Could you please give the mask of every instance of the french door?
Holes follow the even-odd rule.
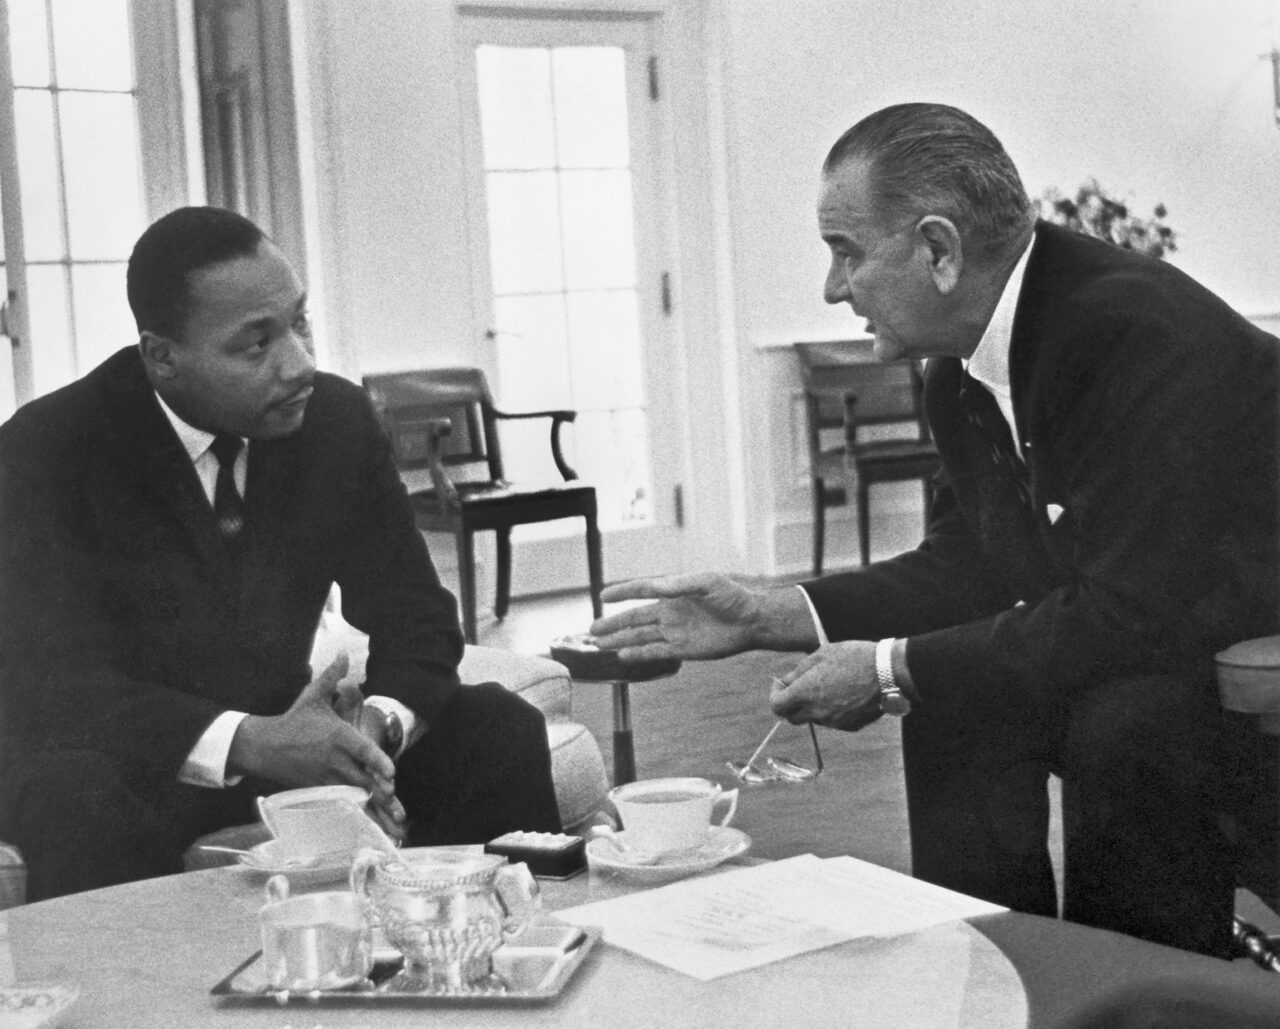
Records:
[[[609,580],[680,570],[681,391],[670,324],[671,282],[664,269],[666,246],[658,153],[660,139],[653,26],[646,18],[527,16],[504,12],[462,16],[461,75],[467,143],[477,326],[500,406],[508,410],[575,408],[579,419],[565,431],[568,461],[597,491],[605,543],[605,571]],[[586,584],[579,527],[551,525],[517,529],[513,567],[517,592],[545,592]],[[504,437],[504,460],[512,474],[548,461],[544,426]]]
[[[114,351],[137,339],[125,292],[125,270],[132,245],[150,217],[186,196],[188,186],[181,148],[171,144],[181,133],[181,90],[178,86],[175,5],[159,0],[0,0],[0,286],[0,420],[8,417],[16,406],[79,377]]]

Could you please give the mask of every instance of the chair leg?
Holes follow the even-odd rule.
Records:
[[[495,615],[501,621],[509,611],[511,587],[511,528],[495,529],[496,543],[496,580]]]
[[[466,642],[470,644],[477,644],[476,591],[473,534],[467,531],[463,531],[456,534],[460,592],[459,600],[462,617],[462,625]]]
[[[856,485],[858,527],[861,563],[864,567],[870,563],[870,531],[869,508],[869,486],[863,477],[859,476]]]
[[[596,514],[594,508],[585,516],[586,526],[586,539],[589,579],[589,587],[592,605],[593,617],[598,618],[603,614],[601,595],[603,584],[602,549],[601,533],[598,528]]]
[[[815,477],[812,481],[813,489],[812,495],[813,501],[813,575],[816,579],[822,575],[824,560],[825,538],[825,515],[824,488],[823,479]]]

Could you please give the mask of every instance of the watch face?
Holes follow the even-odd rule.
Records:
[[[394,713],[387,713],[382,747],[387,754],[393,758],[398,754],[403,742],[403,725],[398,715]]]
[[[888,715],[900,717],[908,713],[911,709],[910,700],[899,691],[895,690],[883,692],[880,701],[882,710]]]

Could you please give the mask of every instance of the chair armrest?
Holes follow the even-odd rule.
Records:
[[[561,440],[561,425],[575,421],[577,412],[573,410],[554,410],[510,413],[493,409],[493,413],[496,418],[509,420],[539,418],[552,418],[550,430],[550,443],[553,459],[559,472],[565,481],[572,481],[578,478],[577,472],[568,464],[563,455]]]
[[[429,419],[421,425],[428,435],[427,448],[428,468],[442,512],[442,513],[459,508],[458,492],[448,475],[443,462],[441,447],[441,441],[452,433],[452,424],[448,418]]]

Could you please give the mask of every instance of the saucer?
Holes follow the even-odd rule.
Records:
[[[661,856],[650,863],[638,863],[615,840],[625,841],[626,834],[624,830],[614,836],[598,837],[587,842],[586,851],[591,868],[617,873],[639,882],[655,883],[669,882],[707,870],[749,851],[752,841],[746,833],[731,827],[711,827],[705,844],[697,848]]]
[[[318,884],[341,880],[349,874],[355,855],[349,852],[332,852],[307,860],[285,858],[277,852],[277,840],[271,839],[252,847],[249,852],[239,857],[240,864],[254,871],[266,874],[284,874],[294,886]]]

